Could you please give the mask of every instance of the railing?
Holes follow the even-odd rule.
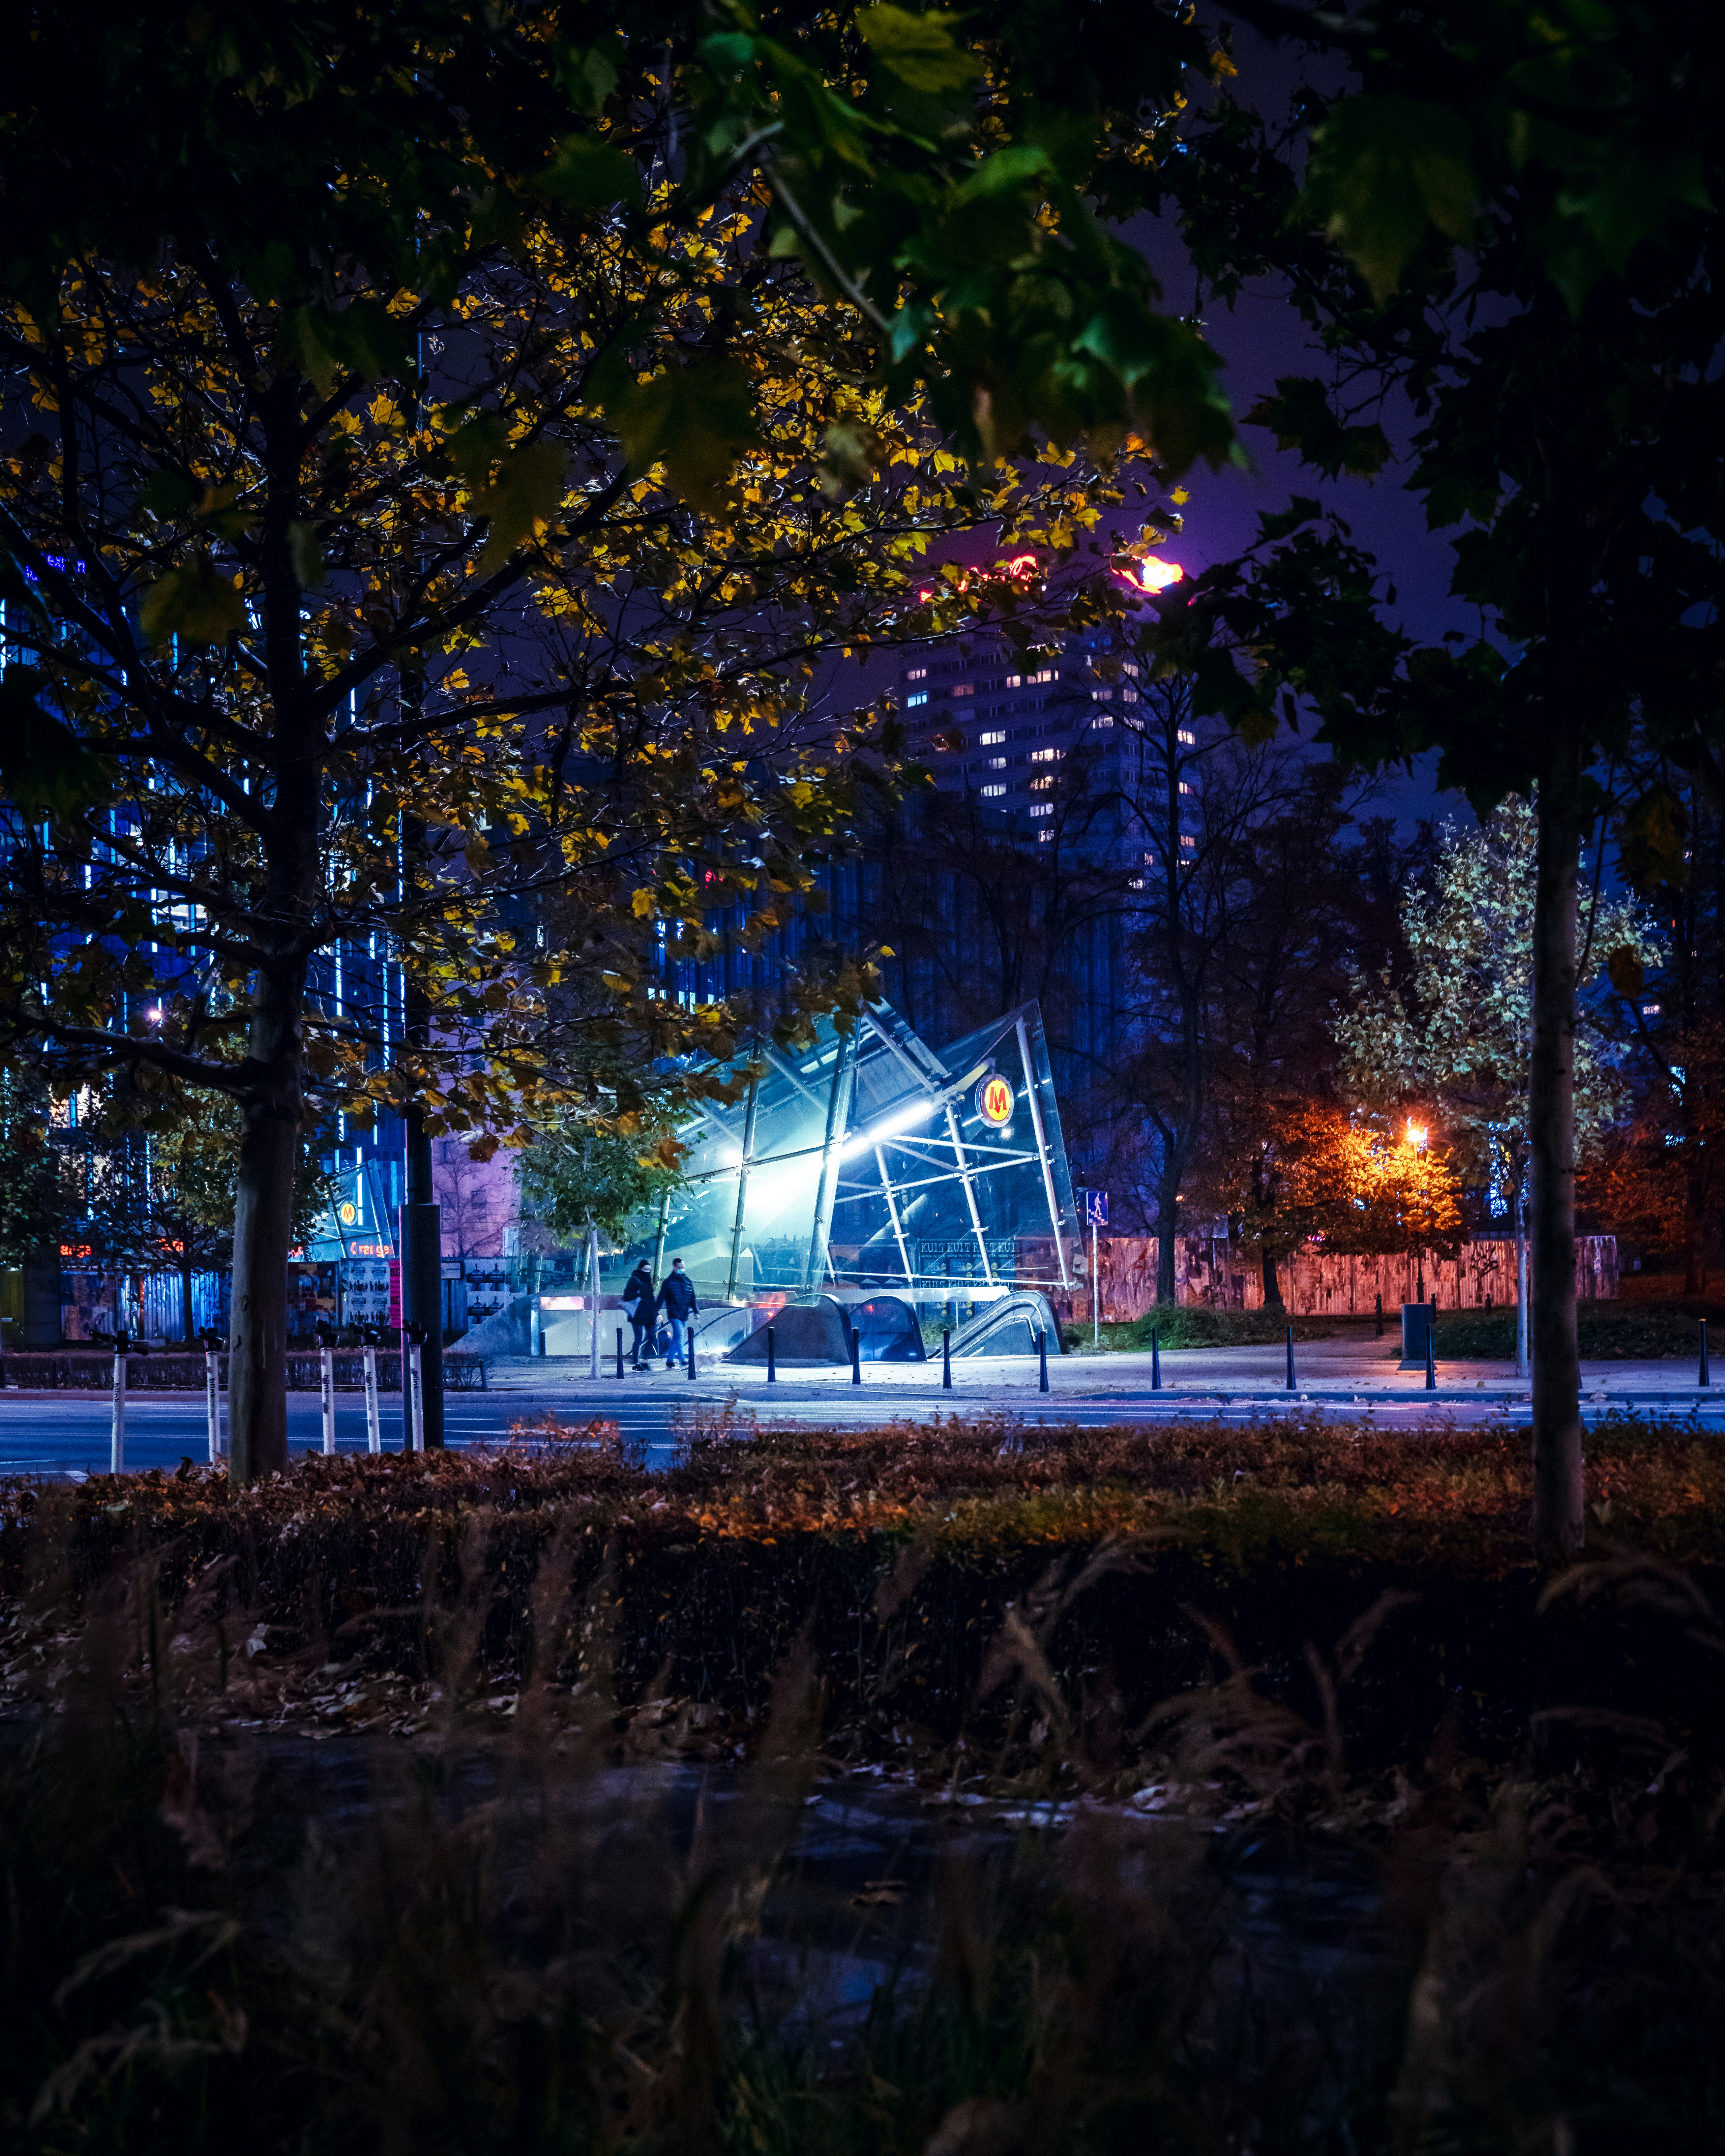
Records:
[[[23,1352],[0,1355],[0,1389],[108,1392],[112,1388],[115,1356],[112,1349]],[[204,1353],[168,1351],[147,1353],[133,1348],[126,1356],[126,1390],[203,1392],[206,1371]],[[444,1353],[444,1389],[451,1391],[486,1391],[490,1358],[454,1351]],[[290,1351],[286,1360],[288,1390],[317,1392],[321,1385],[319,1351]],[[336,1390],[359,1392],[364,1388],[363,1351],[337,1348],[331,1358]],[[378,1384],[382,1392],[402,1391],[402,1354],[398,1348],[377,1350]],[[227,1386],[228,1358],[225,1351],[218,1356],[223,1389]]]

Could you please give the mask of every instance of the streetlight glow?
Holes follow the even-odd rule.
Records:
[[[1425,1127],[1416,1124],[1410,1121],[1407,1127],[1407,1141],[1417,1150],[1424,1150],[1427,1145],[1428,1132]]]

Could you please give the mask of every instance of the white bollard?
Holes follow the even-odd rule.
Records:
[[[116,1351],[114,1360],[110,1472],[117,1475],[124,1471],[124,1427],[126,1382],[126,1356]]]
[[[368,1451],[372,1454],[381,1453],[381,1430],[378,1388],[377,1352],[375,1347],[367,1347],[363,1352],[363,1358]]]
[[[322,1450],[325,1455],[331,1455],[336,1452],[335,1431],[335,1413],[332,1351],[326,1347],[321,1352],[321,1374],[322,1430]]]
[[[222,1455],[218,1359],[216,1352],[206,1351],[206,1400],[209,1464],[214,1466]]]
[[[416,1452],[424,1452],[424,1441],[422,1350],[419,1343],[414,1342],[407,1347],[404,1368],[405,1389],[410,1403],[411,1419],[407,1441],[411,1450]]]

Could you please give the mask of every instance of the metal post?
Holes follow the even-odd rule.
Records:
[[[600,1271],[598,1233],[597,1224],[590,1220],[588,1235],[588,1284],[589,1307],[590,1378],[598,1381],[600,1373],[599,1319],[600,1316]]]
[[[406,1348],[403,1367],[404,1407],[408,1409],[408,1448],[417,1452],[424,1450],[425,1434],[424,1414],[424,1379],[423,1350],[420,1343],[413,1341]]]
[[[767,1338],[767,1381],[770,1383],[777,1381],[775,1354],[775,1337],[773,1327],[769,1323],[766,1328]]]
[[[1384,1312],[1382,1295],[1380,1291],[1375,1297],[1376,1314],[1376,1329],[1374,1337],[1381,1338],[1384,1333]]]
[[[685,1322],[687,1378],[689,1382],[694,1382],[696,1375],[695,1331],[692,1322],[693,1312]]]
[[[623,1342],[623,1329],[619,1327],[615,1331],[616,1354],[615,1378],[619,1381],[624,1381],[625,1377]]]
[[[1045,1394],[1050,1392],[1047,1358],[1047,1337],[1045,1330],[1040,1328],[1037,1334],[1040,1369],[1039,1389],[1041,1393]]]
[[[1070,1277],[1061,1228],[1060,1207],[1055,1188],[1035,1073],[1032,1065],[1025,1023],[1021,1015],[1016,1022],[1016,1033],[1024,1070],[1027,1097],[1055,1244],[1061,1287],[1070,1287]]]
[[[367,1346],[363,1351],[363,1364],[368,1452],[374,1455],[381,1452],[381,1427],[377,1362],[377,1351],[375,1346]]]
[[[1153,1325],[1152,1339],[1152,1390],[1158,1390],[1162,1389],[1159,1355],[1159,1326]]]
[[[889,1214],[904,1268],[907,1285],[914,1287],[915,1279],[892,1184],[887,1173],[882,1147],[877,1144],[874,1149]]]
[[[740,1260],[741,1241],[745,1229],[747,1188],[755,1137],[759,1085],[759,1067],[752,1068],[747,1099],[744,1132],[738,1173],[737,1194],[725,1298],[728,1304],[734,1300]]]
[[[209,1463],[213,1467],[220,1457],[220,1436],[219,1367],[218,1355],[214,1351],[207,1351],[205,1358],[206,1368],[206,1401]]]
[[[860,1386],[860,1334],[854,1322],[847,1322],[850,1340],[851,1373],[852,1386]]]
[[[124,1471],[124,1430],[127,1372],[126,1353],[116,1351],[113,1370],[110,1472],[117,1475]]]
[[[1711,1388],[1709,1361],[1707,1322],[1702,1319],[1700,1322],[1701,1338],[1698,1381],[1700,1387]]]
[[[942,1389],[952,1389],[951,1360],[951,1328],[942,1328]]]
[[[322,1450],[326,1455],[333,1455],[336,1450],[335,1430],[335,1413],[332,1351],[326,1346],[320,1352],[320,1362]]]
[[[953,1148],[973,1231],[978,1242],[985,1282],[992,1286],[994,1281],[967,1157],[964,1152],[957,1116],[950,1098],[944,1105],[951,1143]]]
[[[1286,1389],[1290,1394],[1296,1389],[1294,1347],[1294,1327],[1291,1322],[1286,1327]]]
[[[1428,1391],[1435,1391],[1436,1383],[1435,1358],[1435,1306],[1428,1318],[1426,1345],[1426,1363],[1425,1389]]]
[[[1093,1346],[1100,1348],[1101,1300],[1101,1289],[1099,1269],[1099,1224],[1092,1216],[1091,1294],[1093,1310]]]
[[[655,1281],[662,1281],[665,1269],[665,1254],[667,1238],[670,1197],[669,1188],[661,1195],[652,1271]]]
[[[848,1122],[848,1081],[854,1065],[856,1036],[854,1031],[839,1038],[829,1096],[811,1237],[802,1284],[806,1288],[816,1286],[830,1266],[829,1234],[838,1178],[838,1150]]]

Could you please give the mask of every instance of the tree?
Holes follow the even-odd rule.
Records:
[[[0,1069],[0,1265],[23,1265],[38,1257],[44,1245],[57,1243],[64,1214],[55,1152],[50,1137],[50,1106],[46,1085],[24,1070]]]
[[[880,782],[873,740],[787,742],[820,659],[884,635],[939,630],[968,615],[952,583],[910,581],[931,536],[982,526],[1067,547],[1097,491],[1065,446],[1086,429],[1110,452],[1142,453],[1145,427],[1169,470],[1230,444],[1215,364],[1192,326],[1160,316],[1143,267],[1096,220],[1142,201],[1189,71],[1209,69],[1203,41],[1173,12],[1098,8],[1081,29],[1029,11],[957,44],[949,19],[886,8],[719,31],[675,8],[570,34],[551,9],[480,16],[437,5],[214,8],[178,37],[137,40],[133,19],[42,7],[0,132],[12,224],[0,329],[13,408],[34,413],[0,466],[11,723],[3,1040],[51,1061],[59,1081],[118,1069],[227,1094],[244,1121],[234,1230],[233,1467],[241,1480],[282,1465],[285,1451],[284,1266],[307,1089],[355,1114],[382,1100],[415,1130],[413,1158],[444,1129],[522,1132],[569,1070],[567,1007],[578,1004],[585,1081],[728,1047],[734,1014],[656,995],[661,927],[693,943],[716,905],[744,907],[757,945],[811,881],[809,857],[854,829],[859,796]],[[313,959],[342,942],[388,938],[408,977],[408,1009],[370,1025],[331,1022],[311,987]],[[563,951],[537,949],[504,901],[572,889],[587,910]],[[44,192],[74,116],[89,154]],[[567,994],[556,1067],[547,1045],[547,995]]]
[[[1435,1111],[1469,1182],[1485,1187],[1512,1219],[1518,1256],[1517,1368],[1527,1373],[1528,1295],[1525,1202],[1531,1160],[1535,921],[1538,882],[1538,829],[1533,804],[1511,796],[1475,831],[1446,822],[1440,834],[1432,889],[1409,887],[1403,928],[1412,964],[1405,985],[1383,973],[1374,985],[1356,975],[1353,996],[1335,1020],[1345,1084],[1356,1099],[1384,1113],[1419,1106]],[[1584,1157],[1604,1139],[1626,1104],[1621,1060],[1599,1028],[1593,990],[1607,971],[1657,965],[1664,953],[1642,910],[1629,901],[1599,897],[1595,889],[1582,910],[1581,1018],[1575,1036],[1572,1081],[1577,1146]],[[1565,1263],[1573,1285],[1573,1249]]]
[[[1715,362],[1725,319],[1716,205],[1725,198],[1725,150],[1715,123],[1721,49],[1708,9],[1392,3],[1369,23],[1269,0],[1245,0],[1236,13],[1274,35],[1296,35],[1346,64],[1345,94],[1298,93],[1290,126],[1276,133],[1225,95],[1166,174],[1212,296],[1231,300],[1245,278],[1278,274],[1323,348],[1324,373],[1284,379],[1251,416],[1325,474],[1378,472],[1393,460],[1384,402],[1399,393],[1415,414],[1408,481],[1435,529],[1455,530],[1454,592],[1478,608],[1479,632],[1420,648],[1383,615],[1397,598],[1344,526],[1308,499],[1264,521],[1260,549],[1163,604],[1169,652],[1198,670],[1202,701],[1248,727],[1266,726],[1286,699],[1309,698],[1337,752],[1372,764],[1440,748],[1440,783],[1465,787],[1479,810],[1537,786],[1539,803],[1529,1068],[1536,1546],[1548,1560],[1569,1558],[1583,1541],[1580,1419],[1573,1269],[1577,894],[1581,839],[1638,742],[1716,773],[1717,645],[1724,560],[1714,439],[1725,390]]]

